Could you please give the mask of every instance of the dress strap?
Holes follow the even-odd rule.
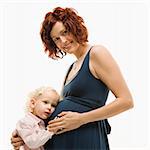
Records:
[[[69,73],[70,72],[72,68],[74,63],[72,63],[69,68],[65,77],[65,79],[63,85],[65,85],[67,77],[68,77]]]

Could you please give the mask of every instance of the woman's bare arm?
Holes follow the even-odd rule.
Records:
[[[104,82],[114,95],[116,98],[110,103],[104,106],[94,110],[87,112],[83,113],[69,112],[63,112],[59,114],[60,118],[53,120],[49,122],[49,126],[52,130],[61,129],[62,127],[61,133],[72,130],[79,127],[80,126],[87,123],[105,119],[116,115],[129,109],[133,107],[133,102],[131,94],[123,77],[119,68],[117,64],[107,49],[102,46],[96,46],[91,50],[90,57],[90,68],[93,75]]]

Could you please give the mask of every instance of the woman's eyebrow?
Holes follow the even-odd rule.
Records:
[[[61,33],[65,31],[67,29],[63,29],[59,32]]]
[[[62,29],[58,34],[59,35],[53,36],[51,36],[53,39],[58,37],[63,31]]]

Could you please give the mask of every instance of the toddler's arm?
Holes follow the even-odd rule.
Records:
[[[20,121],[17,123],[17,127],[16,128],[18,133],[28,147],[32,149],[35,149],[39,147],[44,145],[52,136],[54,133],[47,131],[49,130],[44,129],[36,130],[30,125],[26,123]]]

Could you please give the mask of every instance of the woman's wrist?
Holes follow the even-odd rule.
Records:
[[[79,120],[81,124],[82,125],[86,124],[90,122],[88,117],[87,113],[80,113],[80,119]]]

